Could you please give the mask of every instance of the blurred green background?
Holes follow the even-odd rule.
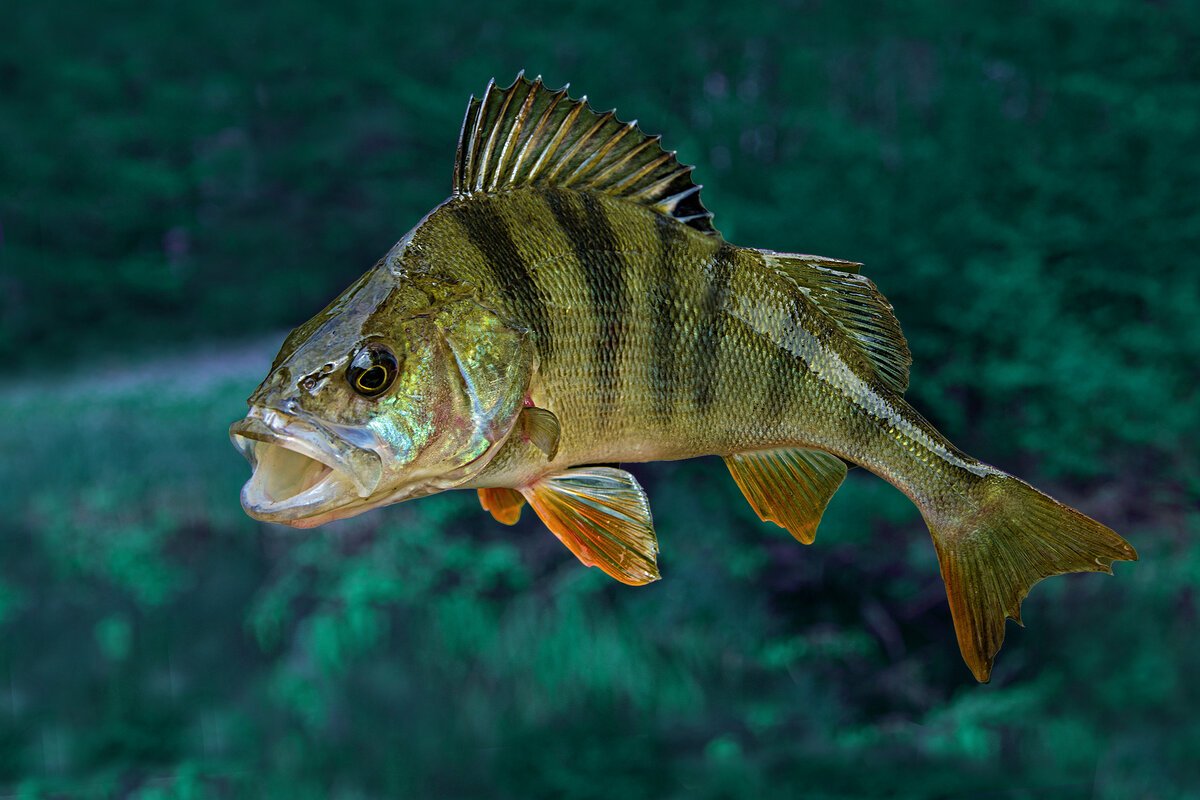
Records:
[[[1200,793],[1200,644],[1197,635],[1200,313],[1200,4],[1179,1],[610,4],[433,7],[362,0],[2,4],[0,19],[0,796],[654,798],[801,797],[1186,798]],[[976,685],[958,654],[933,550],[917,511],[891,486],[855,469],[809,549],[757,520],[717,460],[635,466],[653,501],[665,580],[633,590],[583,567],[529,515],[515,530],[493,523],[468,492],[439,495],[306,533],[260,525],[243,516],[236,496],[248,470],[225,436],[288,328],[314,313],[447,194],[457,131],[468,95],[523,68],[634,118],[695,165],[718,226],[734,243],[857,259],[893,302],[914,350],[912,401],[964,449],[1023,477],[1126,534],[1143,558],[1115,574],[1060,577],[1035,588],[987,686]]]

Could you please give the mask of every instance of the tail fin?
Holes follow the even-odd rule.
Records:
[[[988,682],[993,661],[1004,640],[1006,616],[1020,622],[1020,604],[1032,586],[1043,578],[1063,573],[1093,571],[1110,573],[1113,560],[1138,560],[1135,550],[1112,530],[1041,493],[1012,476],[997,474],[985,477],[972,494],[975,502],[957,514],[942,505],[921,507],[936,548],[962,656],[979,682]]]

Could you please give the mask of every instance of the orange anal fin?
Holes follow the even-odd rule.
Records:
[[[729,471],[749,503],[761,519],[772,522],[786,529],[800,542],[810,545],[814,540],[818,524],[825,508],[847,473],[847,467],[839,458],[819,451],[795,448],[735,454],[724,458]]]
[[[598,567],[613,578],[630,585],[642,585],[660,578],[656,562],[658,548],[646,494],[630,473],[608,467],[584,467],[548,476],[521,491],[539,517],[584,565]]]
[[[487,511],[499,522],[506,525],[514,525],[518,521],[525,501],[523,496],[517,490],[505,488],[485,488],[477,490],[481,505]]]

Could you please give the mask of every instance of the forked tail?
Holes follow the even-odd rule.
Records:
[[[1135,550],[1111,529],[1058,502],[1013,477],[999,473],[983,477],[967,497],[948,504],[944,497],[921,508],[934,540],[962,655],[979,682],[989,681],[993,660],[1003,642],[1007,616],[1020,622],[1020,603],[1034,584],[1044,578],[1062,573],[1093,571],[1110,573],[1113,560],[1138,560]]]

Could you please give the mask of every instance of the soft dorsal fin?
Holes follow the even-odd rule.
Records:
[[[912,358],[905,338],[891,306],[870,280],[856,273],[861,264],[815,256],[781,253],[759,250],[767,265],[790,279],[830,318],[837,323],[870,360],[878,374],[890,388],[901,393],[907,389]]]
[[[692,182],[692,167],[680,164],[673,152],[662,149],[659,136],[648,136],[637,127],[636,120],[623,124],[612,111],[598,113],[587,104],[586,96],[576,101],[568,97],[565,89],[549,90],[539,77],[531,82],[520,73],[512,85],[501,90],[491,81],[481,99],[470,98],[457,150],[453,186],[454,195],[494,192],[524,186],[558,187],[605,194],[652,208],[706,234],[719,235],[711,223],[712,216],[701,203],[700,186]]]

